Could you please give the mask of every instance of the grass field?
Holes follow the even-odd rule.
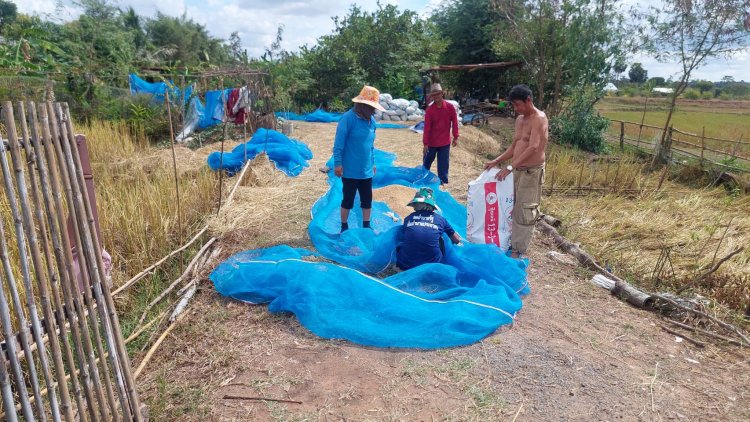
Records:
[[[681,131],[709,137],[746,142],[750,142],[750,101],[696,100],[678,100],[677,108],[672,118],[672,126]],[[643,124],[662,127],[667,117],[668,98],[634,98],[606,97],[596,105],[600,113],[609,119],[640,123],[643,118]],[[707,141],[705,146],[722,151],[735,152],[750,157],[750,145],[713,141]],[[639,137],[644,140],[653,140],[661,135],[661,130],[645,128]],[[639,130],[637,125],[626,125],[626,136],[637,139]],[[682,140],[700,145],[700,138],[679,135]],[[619,125],[613,123],[608,132],[615,136],[619,135]]]

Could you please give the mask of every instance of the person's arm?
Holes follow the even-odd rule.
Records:
[[[458,244],[461,243],[461,239],[457,232],[454,232],[451,236],[450,234],[450,238],[454,244]]]
[[[430,112],[430,108],[428,107],[425,113],[425,116],[423,132],[423,152],[426,154],[428,150],[428,142],[430,134],[431,128],[432,113]]]
[[[375,139],[374,137],[373,142],[371,149],[371,164],[373,171],[373,177],[376,173],[375,156],[375,152],[374,143]],[[376,135],[376,130],[377,128],[375,127],[376,123],[374,119],[375,118],[371,118],[371,122],[374,128],[374,132]]]
[[[348,135],[348,120],[346,116],[338,122],[333,149],[334,165],[334,172],[336,176],[341,177],[343,174],[343,168],[342,164],[344,151],[346,147],[346,139]]]

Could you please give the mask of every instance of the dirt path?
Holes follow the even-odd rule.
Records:
[[[290,315],[270,315],[264,306],[251,306],[219,297],[207,281],[185,318],[165,342],[139,383],[153,420],[207,421],[282,420],[420,420],[559,421],[578,420],[705,420],[738,421],[750,419],[750,352],[710,346],[702,350],[661,330],[662,321],[653,314],[631,308],[589,283],[590,273],[553,262],[545,254],[554,246],[538,236],[533,247],[529,277],[532,288],[514,324],[469,347],[432,351],[374,349],[313,336]],[[244,207],[241,215],[223,217],[242,219],[235,230],[222,235],[222,258],[243,250],[282,243],[311,248],[306,232],[311,204],[326,191],[325,175],[317,171],[329,157],[335,125],[299,124],[294,136],[309,144],[315,155],[310,168],[297,178],[258,178],[238,191],[238,201],[269,206]],[[476,175],[484,159],[476,155],[498,147],[484,141],[453,150],[450,189],[459,201],[466,202],[465,185]],[[377,147],[396,152],[401,165],[414,166],[420,161],[421,147],[420,136],[404,130],[379,130]],[[292,402],[224,399],[228,395],[288,400]]]

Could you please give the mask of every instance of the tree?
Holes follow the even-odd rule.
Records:
[[[707,59],[720,56],[729,57],[746,47],[748,42],[748,29],[744,26],[746,0],[695,0],[691,1],[679,0],[663,0],[656,6],[650,6],[646,12],[635,15],[642,20],[643,47],[661,61],[679,61],[682,67],[678,81],[672,95],[658,150],[651,165],[668,162],[671,155],[671,139],[667,136],[675,106],[677,97],[683,93],[687,86],[693,71],[705,64]]]
[[[659,87],[666,86],[667,82],[665,78],[661,77],[653,77],[648,79],[647,84],[652,87]]]
[[[695,88],[699,90],[701,94],[705,92],[713,90],[714,86],[713,82],[706,80],[695,80],[697,81],[693,81],[690,85]]]
[[[641,63],[636,62],[632,64],[628,73],[629,78],[631,83],[645,83],[648,79],[648,72],[643,68]]]
[[[13,22],[17,16],[17,8],[15,3],[8,1],[4,0],[0,0],[0,32],[5,25]]]
[[[248,64],[248,57],[247,50],[242,47],[242,42],[237,30],[231,33],[228,43],[229,52],[231,59],[238,63],[244,64]]]
[[[493,6],[492,0],[455,0],[443,2],[430,18],[441,37],[446,40],[446,49],[439,59],[441,64],[471,64],[521,60],[520,56],[514,52],[509,53],[504,52],[498,53],[493,47],[492,42],[497,39],[505,23],[504,18]],[[500,86],[509,70],[482,69],[471,72],[452,72],[441,75],[442,79],[448,82],[443,85],[462,92],[468,92],[473,96],[482,96],[491,97],[500,92],[504,95],[511,86]]]
[[[435,63],[444,48],[444,43],[436,34],[432,24],[421,19],[414,11],[400,11],[395,5],[380,5],[375,12],[366,12],[357,6],[352,6],[347,17],[333,17],[335,28],[332,34],[321,36],[311,49],[303,49],[301,53],[313,83],[309,88],[310,99],[318,103],[336,98],[347,101],[358,93],[363,84],[367,83],[398,97],[415,97],[414,87],[420,82],[419,70]]]
[[[494,0],[494,6],[505,18],[508,27],[493,44],[497,54],[505,56],[515,53],[523,59],[526,70],[530,73],[531,83],[536,92],[535,99],[549,114],[556,115],[564,109],[565,97],[569,94],[585,92],[598,93],[611,80],[613,66],[622,60],[627,44],[622,24],[623,17],[612,0],[544,0],[538,1]],[[599,96],[595,95],[587,100],[589,106],[581,106],[576,109],[592,109]]]
[[[180,65],[185,66],[195,66],[227,63],[230,55],[227,48],[222,44],[221,40],[210,36],[205,27],[195,22],[184,14],[180,17],[172,17],[158,12],[156,19],[146,22],[147,34],[154,47],[165,49],[164,59],[172,66]]]

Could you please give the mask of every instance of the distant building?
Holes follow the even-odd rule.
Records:
[[[603,89],[603,91],[607,93],[614,93],[618,92],[618,88],[612,83],[610,81]]]
[[[673,94],[674,90],[673,88],[663,87],[657,87],[653,88],[652,92],[666,95]]]

